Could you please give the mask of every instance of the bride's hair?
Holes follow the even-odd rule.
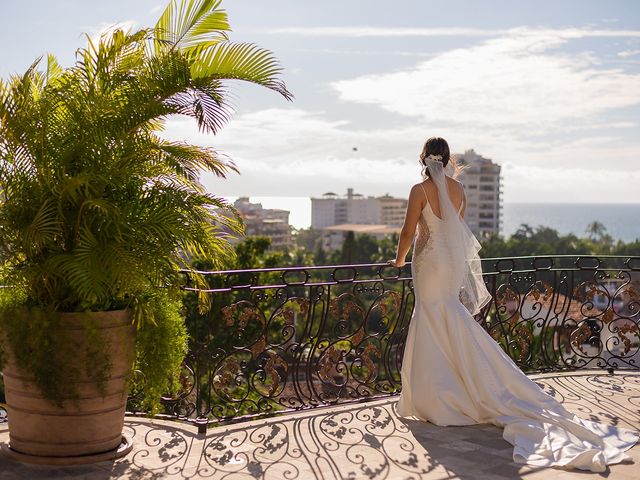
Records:
[[[430,137],[425,143],[422,151],[420,155],[420,162],[423,168],[422,174],[425,178],[429,176],[428,168],[426,166],[426,159],[430,156],[438,156],[442,158],[440,160],[445,168],[450,162],[453,167],[453,175],[454,177],[458,176],[461,170],[456,161],[450,157],[450,151],[448,143],[444,138],[438,137]]]

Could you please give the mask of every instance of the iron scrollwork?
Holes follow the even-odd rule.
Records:
[[[190,346],[184,369],[182,390],[164,398],[165,415],[207,424],[325,405],[372,399],[399,393],[401,386],[400,371],[404,344],[413,310],[414,294],[408,266],[400,270],[385,264],[298,267],[206,272],[212,309],[205,315],[198,313],[195,288],[186,284]],[[482,260],[486,282],[494,300],[475,318],[526,373],[587,369],[640,369],[640,257],[539,256]]]

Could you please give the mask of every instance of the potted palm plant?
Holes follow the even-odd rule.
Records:
[[[292,97],[279,79],[280,67],[271,53],[252,44],[233,43],[228,38],[229,25],[219,0],[172,0],[154,27],[133,32],[114,29],[78,51],[75,65],[63,69],[52,56],[34,63],[22,76],[14,76],[0,84],[0,284],[11,286],[0,290],[0,352],[8,409],[11,453],[23,456],[93,458],[114,455],[121,444],[127,386],[134,359],[151,409],[176,376],[185,353],[185,332],[180,309],[179,272],[192,257],[208,258],[219,268],[232,252],[222,230],[241,231],[241,223],[224,200],[206,192],[198,177],[203,170],[223,177],[236,167],[211,149],[164,139],[158,135],[169,115],[191,116],[203,131],[216,133],[229,117],[225,81],[243,80],[267,87],[288,99]]]

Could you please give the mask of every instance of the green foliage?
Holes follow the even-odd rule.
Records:
[[[3,195],[0,211],[0,255],[7,264],[10,283],[25,288],[30,299],[39,304],[63,311],[105,310],[137,305],[135,299],[150,289],[174,282],[176,270],[186,266],[184,257],[210,257],[219,267],[232,253],[220,229],[224,227],[239,233],[240,221],[225,201],[206,192],[198,177],[201,169],[223,177],[236,167],[211,149],[162,139],[157,134],[170,114],[193,116],[203,130],[218,131],[229,115],[222,79],[239,79],[261,84],[290,97],[277,77],[279,67],[269,52],[226,41],[226,16],[218,10],[219,2],[202,0],[170,4],[155,29],[130,33],[117,30],[79,50],[75,66],[62,70],[51,56],[44,71],[38,71],[38,60],[24,75],[0,84],[0,189]]]
[[[182,303],[174,299],[165,291],[158,291],[150,300],[149,314],[153,320],[153,324],[138,331],[136,362],[134,369],[136,373],[133,378],[132,390],[145,392],[139,407],[144,411],[154,414],[160,410],[160,397],[180,390],[180,367],[183,359],[187,352],[188,342],[188,336],[184,321]]]
[[[480,254],[485,258],[507,257],[535,255],[582,255],[586,254],[601,255],[640,255],[639,240],[628,243],[619,241],[615,244],[603,225],[598,222],[592,222],[587,229],[588,238],[580,238],[573,234],[561,235],[554,229],[542,226],[532,227],[524,223],[510,238],[505,238],[495,235],[483,240]]]
[[[355,260],[356,255],[360,258],[366,257],[364,252],[357,250],[357,247],[354,232],[350,231],[345,235],[338,259],[338,264],[349,264],[358,263],[356,259]]]
[[[378,240],[373,236],[366,234],[361,234],[355,235],[354,232],[347,232],[341,248],[335,251],[330,253],[329,257],[332,264],[383,263],[394,258],[398,238],[395,234],[389,237]]]
[[[107,346],[99,336],[96,327],[88,317],[84,323],[88,339],[85,345],[85,350],[80,354],[87,360],[80,365],[72,361],[78,347],[60,326],[60,312],[25,306],[25,295],[14,289],[5,288],[0,290],[0,320],[2,324],[2,337],[0,344],[10,345],[10,352],[3,352],[3,360],[8,354],[20,368],[31,376],[45,396],[60,406],[64,398],[76,398],[77,392],[68,386],[80,379],[83,375],[95,382],[100,392],[104,391],[110,367],[110,362],[106,354]]]
[[[524,223],[512,236],[507,238],[496,235],[481,240],[482,248],[480,252],[483,258],[512,257],[534,255],[582,255],[586,254],[603,255],[640,255],[640,239],[633,242],[613,241],[603,225],[593,221],[587,228],[587,238],[580,238],[573,234],[561,235],[553,228],[542,226],[532,227]],[[301,257],[300,250],[311,260],[305,264],[323,265],[347,263],[379,263],[394,258],[399,236],[394,235],[377,240],[366,234],[347,234],[343,245],[335,251],[327,251],[322,248],[322,238],[316,230],[298,230],[296,237],[298,248],[282,258],[283,262],[278,266],[297,265],[290,260]]]
[[[235,246],[235,260],[232,265],[236,269],[268,268],[281,266],[285,260],[286,255],[282,252],[269,250],[272,241],[267,237],[254,236],[256,237],[248,237]]]
[[[638,239],[633,242],[626,243],[619,241],[615,246],[612,253],[615,255],[619,255],[640,256],[640,239]]]
[[[141,333],[142,348],[158,348],[148,356],[164,354],[164,360],[146,368],[155,395],[160,390],[160,376],[173,377],[179,361],[175,339],[160,333],[177,329],[173,307],[167,303],[163,314],[154,303],[161,289],[178,285],[180,268],[188,268],[190,258],[207,258],[215,269],[226,266],[234,254],[224,231],[240,233],[243,226],[235,211],[223,199],[207,192],[199,179],[202,170],[223,178],[236,167],[212,149],[163,139],[158,134],[171,114],[192,117],[204,132],[217,132],[229,118],[227,80],[241,80],[268,87],[288,99],[292,97],[278,77],[281,69],[271,53],[256,46],[228,41],[229,24],[218,0],[172,0],[154,28],[127,32],[117,29],[77,50],[75,65],[64,70],[51,55],[44,65],[37,59],[25,73],[0,82],[0,259],[3,281],[24,292],[23,305],[30,315],[17,315],[13,306],[2,315],[3,328],[10,330],[11,345],[22,366],[32,373],[49,398],[56,398],[60,392],[51,387],[54,378],[62,382],[59,360],[52,362],[45,352],[64,350],[64,340],[57,333],[54,312],[104,311],[130,308]],[[194,272],[193,279],[202,286],[204,279]],[[154,317],[166,323],[153,325]],[[207,295],[203,295],[201,305],[206,306]],[[35,353],[27,356],[27,344]],[[99,366],[93,374],[102,376]]]
[[[295,241],[297,246],[305,249],[309,251],[314,250],[318,244],[321,239],[322,235],[322,230],[318,230],[311,227],[307,229],[299,229],[295,231]]]
[[[313,264],[318,265],[323,265],[327,264],[328,258],[327,253],[323,247],[321,238],[316,241],[315,247],[312,254],[313,258]]]

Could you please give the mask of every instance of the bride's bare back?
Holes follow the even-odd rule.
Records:
[[[466,199],[463,186],[460,182],[450,177],[446,177],[448,194],[450,199],[456,210],[461,212],[463,218],[466,207]],[[438,218],[442,218],[442,216],[437,189],[431,179],[426,179],[422,184],[427,197],[424,201],[429,204],[433,212]],[[423,210],[425,205],[422,205],[421,211]]]

